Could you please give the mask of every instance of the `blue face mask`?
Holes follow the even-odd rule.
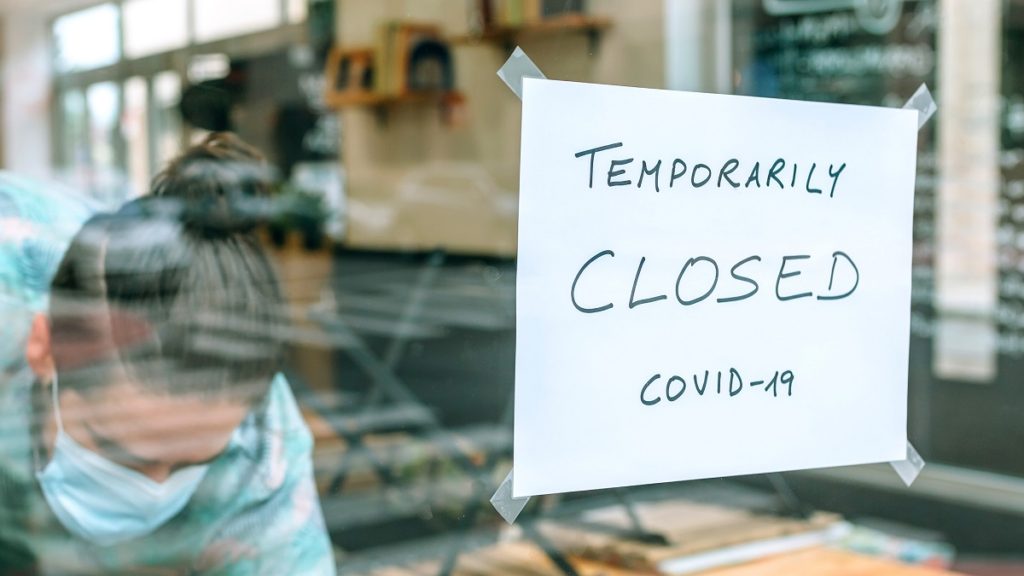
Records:
[[[51,461],[36,475],[44,495],[55,515],[68,530],[80,537],[100,545],[111,545],[151,533],[183,509],[199,486],[207,471],[209,465],[193,466],[174,472],[163,482],[157,482],[136,471],[110,461],[78,444],[63,430],[58,400],[57,381],[55,377],[52,387],[54,410],[58,429]]]

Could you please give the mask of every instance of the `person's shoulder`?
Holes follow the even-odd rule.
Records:
[[[98,204],[87,197],[61,185],[29,179],[0,170],[0,316],[4,321],[0,326],[0,370],[7,370],[22,361],[33,315],[45,309],[52,278],[72,238],[80,228],[83,222],[99,209]]]
[[[267,430],[285,434],[309,434],[309,430],[303,417],[288,380],[282,373],[277,373],[273,379],[268,392],[264,421],[264,425]]]
[[[33,179],[4,171],[0,171],[0,216],[18,218],[26,222],[55,225],[60,229],[71,228],[71,232],[92,214],[102,211],[105,207],[95,200],[77,190],[56,182]]]
[[[241,461],[232,458],[234,464],[225,472],[230,475],[238,473],[244,468],[249,468],[243,475],[247,478],[248,486],[246,497],[257,500],[265,499],[299,481],[310,472],[312,457],[312,435],[303,417],[287,379],[283,374],[277,374],[271,383],[264,401],[243,422],[235,432],[226,456],[231,459],[231,454],[241,453],[246,455],[249,466],[240,466]]]

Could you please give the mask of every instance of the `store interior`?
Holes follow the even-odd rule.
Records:
[[[528,0],[231,0],[24,1],[3,8],[2,169],[61,181],[111,205],[148,193],[150,180],[169,160],[210,131],[232,130],[262,151],[276,169],[284,215],[260,233],[273,257],[288,303],[288,377],[315,440],[315,478],[339,574],[919,574],[954,573],[982,575],[1024,574],[1024,314],[1024,261],[1020,259],[1024,152],[1024,1],[907,0],[887,2]],[[910,488],[885,464],[725,478],[535,497],[511,526],[495,510],[490,500],[513,466],[517,241],[521,101],[495,74],[518,45],[550,79],[891,107],[902,106],[922,82],[931,87],[940,110],[919,135],[915,208],[908,435],[928,464]]]

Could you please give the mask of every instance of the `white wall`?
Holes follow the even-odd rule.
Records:
[[[53,173],[50,118],[51,110],[51,58],[49,48],[49,22],[55,15],[97,2],[93,0],[0,0],[0,13],[3,29],[2,61],[0,61],[0,82],[3,92],[0,127],[2,126],[3,149],[2,168],[25,175],[48,178]]]
[[[38,12],[26,10],[4,16],[2,80],[4,94],[3,103],[3,168],[26,175],[45,177],[51,173],[50,118],[50,60],[48,54],[47,18]]]
[[[495,76],[507,57],[507,48],[499,43],[484,42],[454,45],[456,84],[465,97],[462,122],[446,126],[435,106],[410,105],[390,107],[385,122],[369,107],[346,107],[340,113],[342,129],[342,160],[346,170],[349,208],[346,241],[352,246],[389,250],[428,250],[441,246],[451,252],[510,256],[516,251],[516,213],[519,170],[521,103]],[[665,0],[647,0],[628,4],[622,0],[589,0],[590,13],[611,19],[611,25],[592,46],[585,35],[571,32],[521,36],[516,40],[550,78],[655,88],[666,87]],[[379,25],[390,19],[437,22],[448,35],[468,33],[467,3],[461,0],[338,0],[338,40],[347,46],[372,45]],[[694,36],[682,30],[677,43],[682,53],[695,53]]]
[[[935,373],[938,377],[983,383],[991,382],[996,375],[998,327],[995,322],[999,288],[998,238],[1000,183],[1000,106],[1002,4],[1001,0],[943,0],[940,5],[938,125],[939,171],[935,273],[935,304],[938,320],[933,344]]]
[[[731,48],[731,3],[723,0],[664,0],[665,76],[667,89],[726,93],[732,93]]]

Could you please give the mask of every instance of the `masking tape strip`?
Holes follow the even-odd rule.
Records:
[[[906,103],[903,107],[905,109],[913,109],[919,111],[918,122],[919,131],[924,126],[937,110],[937,106],[926,84],[922,83],[917,90]]]
[[[918,126],[919,130],[927,123],[937,110],[937,106],[926,84],[922,83],[902,108],[907,109],[913,109],[918,111]],[[908,440],[906,458],[901,461],[892,461],[890,464],[907,487],[911,486],[925,466],[924,460]]]
[[[907,487],[910,487],[925,466],[925,461],[908,440],[907,445],[907,454],[906,459],[899,461],[892,461],[890,464],[902,480]]]
[[[531,497],[514,498],[512,495],[512,488],[513,474],[514,470],[510,470],[507,476],[490,499],[491,504],[507,523],[513,524],[526,505],[529,501]]]
[[[498,70],[497,74],[518,97],[522,99],[523,78],[531,78],[546,79],[546,77],[521,48],[517,46],[511,55],[502,67]]]
[[[497,72],[498,77],[522,100],[523,78],[531,78],[546,79],[546,77],[521,48],[517,46],[509,58]],[[513,470],[510,470],[507,476],[499,486],[490,500],[491,504],[507,523],[513,524],[529,501],[530,497],[514,498],[512,494]]]

